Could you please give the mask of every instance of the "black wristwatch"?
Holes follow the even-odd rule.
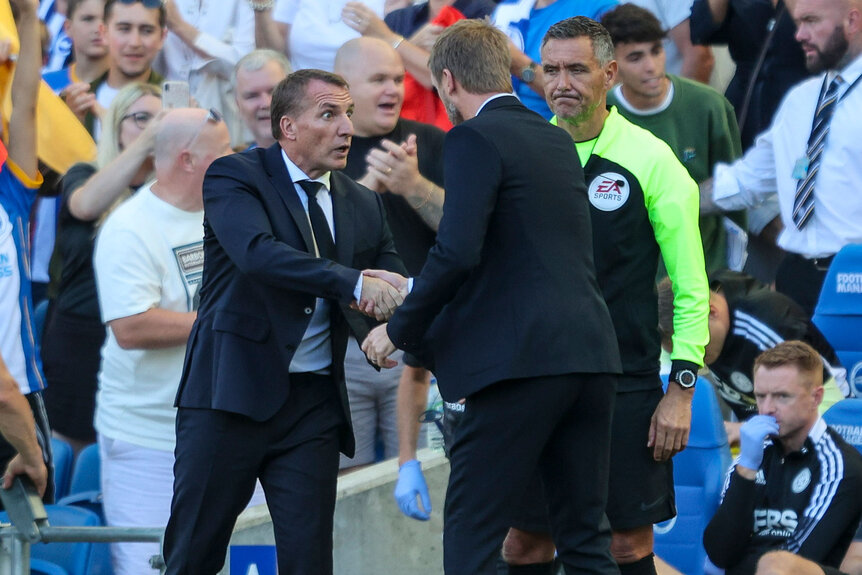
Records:
[[[685,389],[690,389],[694,387],[698,377],[697,372],[700,367],[691,362],[676,360],[672,364],[669,381],[673,382]]]
[[[531,61],[529,65],[522,69],[519,76],[520,80],[528,84],[532,83],[535,79],[535,70],[537,67],[537,62]]]

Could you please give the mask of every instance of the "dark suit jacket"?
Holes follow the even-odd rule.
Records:
[[[436,241],[410,295],[389,321],[388,334],[397,347],[424,357],[434,368],[443,397],[452,402],[500,380],[581,372],[619,373],[620,365],[614,328],[597,284],[593,258],[590,211],[583,176],[570,136],[523,106],[515,97],[505,96],[488,102],[479,115],[450,130],[445,140],[444,155],[446,202]]]
[[[380,268],[406,273],[394,247],[379,195],[332,171],[331,187],[338,262],[313,257],[309,252],[312,242],[311,227],[286,168],[278,143],[268,148],[258,148],[216,160],[208,170],[204,183],[204,247],[205,259],[198,316],[191,333],[177,400],[177,407],[214,409],[242,414],[261,422],[271,417],[288,401],[290,386],[289,365],[309,323],[317,297],[333,300],[331,331],[332,353],[332,376],[339,386],[346,419],[350,421],[344,380],[343,361],[349,329],[344,317],[346,304],[354,299],[353,292],[361,269]],[[342,450],[352,455],[353,439],[349,424],[342,439]]]

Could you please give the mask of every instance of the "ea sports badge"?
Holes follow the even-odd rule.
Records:
[[[626,179],[620,174],[612,172],[605,172],[595,177],[591,182],[588,189],[589,202],[596,208],[602,211],[613,211],[618,209],[624,205],[629,197],[630,193],[630,186]]]

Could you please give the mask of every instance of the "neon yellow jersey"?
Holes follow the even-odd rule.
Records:
[[[655,281],[659,252],[665,261],[674,292],[674,327],[672,359],[684,360],[703,365],[704,348],[708,340],[709,290],[699,229],[699,196],[698,187],[668,145],[648,131],[624,119],[613,106],[597,139],[575,144],[584,170],[593,221],[594,249],[598,279],[615,324],[625,374],[638,376],[658,371],[660,349]],[[550,122],[557,124],[556,116]]]

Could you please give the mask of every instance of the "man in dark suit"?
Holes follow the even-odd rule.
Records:
[[[495,559],[504,536],[511,507],[525,489],[534,471],[538,468],[552,504],[554,535],[568,573],[617,573],[609,551],[610,534],[604,512],[606,494],[611,407],[620,363],[612,322],[597,285],[592,253],[591,219],[580,166],[569,137],[523,106],[512,94],[506,36],[482,21],[464,20],[443,31],[432,52],[430,66],[435,84],[455,126],[446,137],[444,152],[446,202],[436,241],[404,304],[387,325],[373,330],[363,348],[378,365],[391,366],[388,355],[397,347],[424,357],[436,374],[444,400],[453,402],[466,397],[465,415],[454,435],[451,451],[451,472],[445,510],[444,563],[447,575],[495,573]]]
[[[395,251],[379,196],[336,171],[345,166],[353,129],[349,118],[353,105],[342,77],[318,70],[303,70],[286,77],[273,92],[272,121],[276,144],[220,159],[211,166],[204,182],[204,265],[199,313],[191,334],[178,396],[177,438],[174,498],[164,546],[168,574],[215,574],[222,566],[234,521],[249,500],[257,477],[263,485],[273,521],[280,574],[332,574],[332,534],[339,450],[351,456],[354,444],[344,383],[343,361],[349,329],[362,338],[364,324],[347,306],[354,303],[384,319],[404,299],[394,287],[375,277],[363,277],[359,270],[378,267],[402,273],[403,266]]]

